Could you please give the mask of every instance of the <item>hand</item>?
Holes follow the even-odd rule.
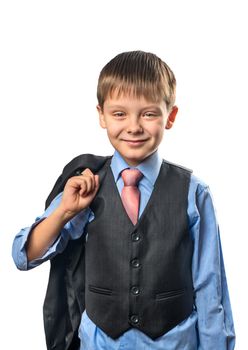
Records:
[[[86,169],[80,174],[82,175],[72,177],[68,180],[65,186],[60,206],[60,210],[66,215],[66,217],[70,219],[76,215],[80,211],[88,207],[94,198],[99,188],[99,176],[92,173],[90,169]]]

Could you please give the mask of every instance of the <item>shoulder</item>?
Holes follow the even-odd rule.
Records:
[[[189,189],[188,196],[188,213],[189,217],[190,227],[197,222],[200,217],[204,217],[208,222],[211,217],[214,224],[215,218],[215,210],[213,198],[209,187],[206,183],[195,175],[191,174]]]
[[[183,166],[179,164],[174,163],[167,160],[163,159],[162,163],[167,166],[170,167],[177,169],[180,171],[181,170],[185,172],[191,173],[194,171],[189,168],[184,166]]]
[[[63,191],[65,185],[68,179],[73,176],[78,175],[85,169],[88,168],[94,173],[104,172],[105,165],[107,165],[109,159],[109,164],[112,156],[100,156],[92,154],[82,154],[75,157],[68,163],[64,166],[62,173],[58,178],[53,187],[47,199],[45,205],[45,209],[49,206],[51,202],[59,193]]]
[[[163,159],[163,160],[162,164],[167,167],[174,170],[174,172],[179,173],[188,177],[190,181],[190,190],[196,194],[197,195],[201,194],[201,192],[208,191],[209,191],[209,186],[202,180],[198,177],[193,174],[193,170],[185,166],[171,162],[167,160]]]
[[[167,179],[169,179],[174,183],[176,187],[174,188],[177,188],[179,184],[183,184],[186,189],[189,185],[192,172],[192,170],[181,165],[173,163],[163,159],[162,164],[163,173],[167,176]]]
[[[82,154],[75,157],[68,163],[67,163],[63,169],[63,175],[66,177],[71,174],[73,173],[77,174],[77,171],[81,171],[86,168],[90,168],[93,172],[97,172],[106,162],[107,160],[111,159],[111,156],[102,156],[91,154]]]
[[[193,197],[198,197],[201,195],[206,194],[210,194],[210,190],[208,184],[206,184],[203,180],[196,176],[192,173],[190,177],[190,186],[189,191],[195,196]]]
[[[187,184],[188,188],[188,198],[189,206],[194,205],[194,206],[201,202],[202,204],[207,198],[207,201],[212,201],[212,196],[209,187],[203,180],[196,176],[190,168],[177,164],[168,161],[163,159],[163,165],[170,171],[171,175],[174,179],[177,182],[181,181]]]
[[[167,160],[163,159],[162,164],[162,165],[168,169],[173,170],[174,173],[179,173],[177,174],[185,175],[189,177],[192,173],[193,171],[190,169],[184,166],[174,163],[171,162]]]

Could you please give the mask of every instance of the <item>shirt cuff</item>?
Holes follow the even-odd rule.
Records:
[[[12,255],[18,269],[23,270],[27,270],[29,269],[29,265],[26,252],[26,246],[29,236],[31,232],[39,223],[45,219],[45,217],[36,220],[34,224],[30,227],[23,228],[15,238],[13,243],[12,250]]]
[[[60,234],[57,239],[46,252],[42,257],[33,260],[27,263],[27,269],[31,269],[52,258],[59,253],[63,252],[67,245],[69,240],[75,240],[81,237],[84,232],[84,229],[87,223],[91,216],[91,212],[89,208],[82,211],[73,218],[68,222],[66,224],[62,230],[61,230]]]

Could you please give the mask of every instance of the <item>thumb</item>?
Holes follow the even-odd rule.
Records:
[[[95,183],[95,191],[93,192],[97,192],[99,188],[100,184],[100,182],[99,175],[94,175]]]

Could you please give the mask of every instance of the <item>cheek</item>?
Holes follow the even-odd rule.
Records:
[[[165,127],[164,123],[161,122],[156,124],[150,125],[149,130],[150,134],[155,137],[157,138],[161,138],[162,137],[164,133]]]
[[[121,129],[122,130],[120,125],[116,124],[112,124],[112,125],[107,127],[107,132],[110,138],[111,137],[116,137],[121,133]]]

